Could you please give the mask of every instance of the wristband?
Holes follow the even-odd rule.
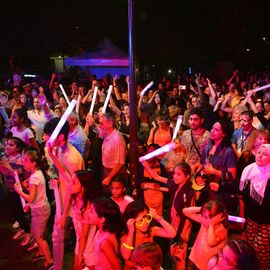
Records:
[[[123,245],[122,243],[123,247],[125,247],[126,249],[133,250],[134,248],[134,247],[129,245],[124,242],[123,241]]]

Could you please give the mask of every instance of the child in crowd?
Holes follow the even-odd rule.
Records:
[[[8,204],[11,209],[11,213],[14,219],[18,221],[19,225],[19,229],[13,237],[14,240],[24,237],[23,241],[20,243],[27,245],[31,240],[30,227],[26,218],[24,214],[22,206],[19,195],[15,192],[14,188],[15,180],[14,173],[16,169],[19,176],[24,177],[25,176],[22,159],[22,151],[25,145],[22,140],[16,137],[8,138],[5,144],[6,147],[4,152],[4,156],[0,160],[0,173],[4,176],[4,181],[8,189]]]
[[[98,190],[92,187],[97,187],[97,182],[94,176],[92,171],[84,170],[76,171],[70,178],[69,174],[64,172],[64,167],[58,165],[59,171],[62,175],[65,175],[68,183],[68,196],[63,213],[59,221],[59,226],[64,227],[70,208],[70,204],[72,209],[72,218],[76,234],[76,242],[74,264],[74,270],[80,270],[84,264],[90,269],[94,269],[95,262],[94,257],[94,247],[93,242],[95,234],[97,230],[96,225],[91,225],[90,214],[90,209],[92,201],[98,196]]]
[[[95,237],[94,243],[95,249],[95,270],[121,270],[121,264],[119,259],[118,248],[118,242],[116,237],[119,227],[121,217],[120,210],[117,204],[109,198],[101,197],[96,199],[95,199],[91,205],[91,208],[89,216],[89,220],[98,227],[98,231]]]
[[[17,109],[13,112],[12,117],[12,128],[9,130],[11,131],[13,136],[16,137],[20,138],[21,140],[25,142],[25,143],[28,147],[32,147],[36,149],[40,149],[39,148],[34,135],[32,131],[27,127],[27,122],[28,118],[27,113],[24,109]]]
[[[125,211],[126,207],[130,202],[134,201],[134,199],[128,195],[125,195],[125,193],[127,186],[126,180],[124,175],[120,174],[121,175],[117,176],[111,181],[110,188],[112,194],[111,199],[117,203],[120,209],[121,214]]]
[[[123,226],[124,226],[121,239],[121,253],[125,261],[125,269],[131,269],[132,265],[131,261],[131,255],[133,250],[140,244],[144,242],[153,242],[153,237],[157,237],[174,238],[176,233],[175,230],[163,217],[158,215],[154,209],[150,209],[144,204],[140,201],[134,201],[127,206],[125,211],[123,215]],[[155,226],[149,226],[153,218],[163,227]]]
[[[208,261],[212,257],[218,254],[219,250],[223,248],[226,245],[228,232],[227,227],[228,218],[227,211],[224,205],[219,201],[209,201],[201,207],[192,207],[184,208],[183,211],[184,214],[191,219],[201,224],[200,229],[190,254],[190,259],[195,265],[198,269],[203,270],[207,270]]]
[[[240,239],[229,239],[223,249],[219,250],[218,254],[210,259],[208,263],[208,270],[218,270],[222,269],[227,270],[259,270],[255,252],[253,248],[244,240]]]
[[[40,158],[38,154],[37,150],[30,150],[25,150],[23,157],[23,164],[25,169],[31,173],[29,180],[25,180],[24,183],[25,185],[29,185],[29,195],[22,191],[19,183],[14,184],[14,188],[17,193],[24,199],[29,202],[27,203],[31,209],[31,232],[35,239],[39,247],[39,251],[33,259],[36,260],[40,259],[44,256],[46,260],[45,265],[46,269],[49,270],[53,269],[53,261],[48,244],[44,238],[44,235],[47,225],[50,214],[50,206],[46,194],[46,187],[45,178],[39,166],[39,162]]]
[[[161,268],[163,256],[162,257],[162,252],[158,244],[151,242],[144,242],[136,247],[132,255],[132,261],[133,265],[134,265],[132,269],[136,269],[138,270],[142,269],[149,270],[159,270],[163,268]]]
[[[152,177],[157,181],[163,182],[167,184],[169,188],[170,200],[170,209],[169,207],[171,224],[177,232],[176,236],[173,240],[171,247],[171,255],[174,259],[175,269],[185,269],[187,246],[191,230],[191,223],[182,212],[183,208],[189,207],[195,204],[194,192],[191,186],[190,178],[192,173],[190,167],[187,163],[183,162],[176,165],[174,169],[172,178],[166,178],[159,175],[144,161],[142,163],[145,168]]]
[[[173,259],[176,270],[182,270],[186,269],[186,259],[188,242],[190,235],[192,226],[190,220],[183,214],[182,210],[187,207],[194,206],[195,204],[194,190],[192,189],[191,184],[190,178],[192,173],[190,167],[187,163],[183,162],[175,166],[173,175],[172,179],[168,179],[168,183],[170,194],[170,211],[171,223],[177,232],[176,236],[173,240],[171,247],[171,255]]]

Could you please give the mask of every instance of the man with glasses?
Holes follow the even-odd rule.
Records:
[[[234,131],[231,142],[232,143],[232,147],[238,159],[240,157],[242,153],[245,148],[247,140],[250,135],[254,129],[252,125],[253,121],[253,115],[252,111],[245,111],[241,113],[240,120],[240,128]]]

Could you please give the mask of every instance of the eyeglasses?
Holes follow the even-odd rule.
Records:
[[[145,220],[148,224],[149,223],[152,221],[152,215],[150,214],[148,214],[146,215],[141,218],[137,220],[136,220],[135,224],[139,227],[143,225]]]

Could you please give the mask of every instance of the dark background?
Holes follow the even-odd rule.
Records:
[[[264,66],[269,63],[270,55],[270,25],[269,20],[270,0],[256,0],[197,1],[165,0],[161,1],[147,0],[133,0],[135,7],[135,18],[136,57],[139,64],[182,65],[190,65],[195,64],[210,65],[218,61],[228,61],[241,66]],[[121,49],[128,51],[127,0],[83,1],[58,0],[52,1],[10,1],[1,2],[0,31],[1,43],[0,50],[1,68],[8,67],[10,55],[14,57],[16,63],[22,66],[31,66],[48,65],[50,55],[73,55],[85,50],[93,49],[97,42],[106,36]]]

